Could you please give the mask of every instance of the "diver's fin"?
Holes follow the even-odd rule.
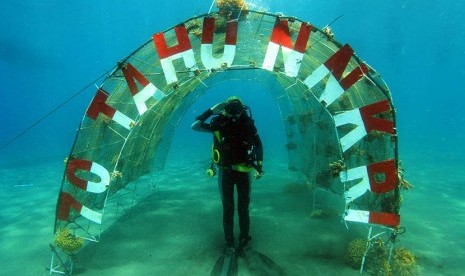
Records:
[[[230,276],[237,275],[238,273],[238,265],[237,256],[234,248],[226,248],[224,254],[217,260],[211,273],[211,276]]]
[[[240,251],[240,256],[243,258],[249,272],[253,275],[268,275],[270,276],[285,275],[284,270],[280,267],[272,260],[264,254],[258,251],[254,250],[250,248],[245,248]]]

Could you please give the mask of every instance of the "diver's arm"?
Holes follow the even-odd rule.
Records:
[[[197,116],[195,121],[194,122],[191,126],[191,127],[194,131],[207,132],[211,132],[209,124],[205,123],[205,119],[206,121],[213,113],[212,109],[207,109],[204,113],[199,116]]]
[[[227,103],[225,102],[221,102],[208,109],[203,113],[200,116],[196,117],[196,121],[191,125],[191,128],[196,131],[207,132],[212,132],[213,130],[210,124],[204,122],[212,115],[216,115],[220,114],[223,110]]]
[[[204,124],[207,124],[197,120],[191,125],[191,127],[194,131],[205,132],[211,132],[211,131],[206,129],[206,128],[203,127]]]

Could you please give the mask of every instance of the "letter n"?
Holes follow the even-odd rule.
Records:
[[[359,80],[369,71],[368,67],[363,63],[354,69],[343,78],[343,74],[354,52],[350,46],[346,44],[335,53],[324,63],[314,70],[304,81],[308,88],[311,89],[329,74],[329,77],[322,94],[319,99],[323,105],[328,106],[334,102],[337,99],[347,90]]]
[[[285,74],[290,77],[297,77],[303,57],[306,50],[308,40],[313,27],[314,26],[304,23],[301,24],[298,36],[294,48],[292,45],[292,39],[289,31],[288,20],[284,20],[278,17],[276,20],[271,36],[263,63],[262,68],[271,71],[273,71],[279,50],[282,46],[283,60],[284,60]]]
[[[371,104],[360,108],[360,113],[364,123],[365,127],[367,133],[376,130],[387,133],[391,134],[395,134],[394,123],[391,121],[385,119],[374,117],[375,115],[390,111],[391,107],[389,100],[386,99],[382,101]]]
[[[334,116],[336,127],[349,124],[355,125],[355,128],[340,139],[340,143],[344,152],[367,135],[366,134],[374,130],[376,130],[391,134],[395,134],[394,123],[388,120],[380,118],[374,116],[381,113],[390,111],[391,109],[389,100],[386,99],[360,108],[343,112]]]

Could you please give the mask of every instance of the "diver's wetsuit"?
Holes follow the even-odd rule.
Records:
[[[219,170],[219,178],[218,183],[222,199],[223,207],[223,222],[225,238],[228,246],[234,246],[234,240],[233,230],[234,226],[234,184],[237,188],[238,198],[238,209],[240,232],[239,241],[248,240],[250,223],[249,214],[249,209],[251,185],[250,171],[251,171],[250,161],[263,161],[263,152],[262,143],[252,119],[243,112],[239,118],[230,118],[222,114],[220,114],[212,119],[210,123],[205,123],[205,120],[213,114],[210,109],[196,118],[197,120],[193,126],[193,130],[206,131],[215,133],[214,143],[220,154],[219,162],[217,163]],[[256,160],[250,160],[252,147]],[[259,171],[261,174],[261,165]]]

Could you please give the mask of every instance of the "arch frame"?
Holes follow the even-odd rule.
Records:
[[[319,29],[297,18],[262,12],[250,11],[247,17],[228,21],[216,13],[203,15],[189,19],[164,31],[153,35],[152,39],[121,60],[99,87],[82,120],[72,149],[68,159],[58,198],[54,232],[70,227],[75,234],[91,241],[98,241],[104,228],[103,215],[107,200],[150,171],[155,163],[162,170],[170,140],[170,136],[182,112],[209,88],[209,84],[233,78],[246,78],[265,83],[279,84],[281,88],[274,97],[278,104],[288,137],[291,170],[302,175],[315,185],[343,195],[346,201],[345,208],[342,212],[344,219],[394,229],[400,225],[399,207],[400,199],[398,177],[398,140],[395,128],[396,116],[389,89],[377,72],[358,57],[350,46],[337,43],[326,29]],[[373,201],[382,195],[391,205],[388,213],[379,206],[374,210],[361,209],[357,200],[373,197]],[[84,187],[99,185],[105,185],[106,189],[89,190]],[[329,145],[324,146],[320,143],[326,136]],[[313,157],[325,155],[319,159]]]

